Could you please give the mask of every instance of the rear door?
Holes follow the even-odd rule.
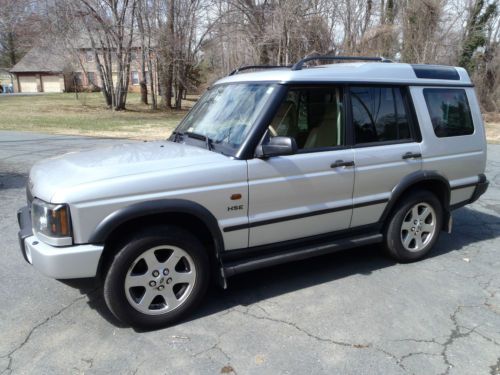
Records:
[[[346,146],[343,88],[334,86],[329,87],[291,88],[282,104],[268,130],[268,136],[289,136],[295,139],[299,149],[296,154],[262,159],[255,158],[248,161],[250,247],[312,236],[349,228],[352,210],[352,191],[354,179],[353,152],[351,148]]]
[[[421,169],[421,151],[419,131],[411,115],[408,89],[404,87],[392,86],[371,86],[353,86],[349,87],[350,111],[350,116],[352,120],[355,167],[355,180],[353,194],[353,213],[351,223],[351,228],[375,223],[379,220],[395,186],[406,176]]]

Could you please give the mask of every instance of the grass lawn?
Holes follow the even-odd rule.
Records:
[[[141,104],[139,94],[128,93],[126,112],[107,110],[101,93],[80,93],[77,100],[74,93],[64,93],[62,94],[48,94],[28,96],[18,96],[0,95],[0,130],[15,130],[67,134],[120,137],[143,139],[165,139],[185,115],[187,111],[152,111],[148,106]],[[185,101],[186,108],[192,106],[193,101]]]
[[[167,138],[175,127],[179,123],[196,100],[197,96],[191,96],[188,101],[183,101],[183,111],[153,111],[141,103],[139,94],[129,93],[127,101],[127,110],[115,112],[107,109],[101,93],[80,93],[77,100],[74,93],[47,94],[27,96],[7,95],[0,95],[0,130],[15,130],[54,133],[127,138],[151,140]],[[488,113],[484,115],[488,142],[500,143],[500,113]]]

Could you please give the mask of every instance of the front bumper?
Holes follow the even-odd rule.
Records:
[[[88,244],[63,247],[57,247],[49,245],[39,240],[32,232],[30,216],[28,207],[24,207],[18,211],[18,221],[20,226],[20,230],[18,234],[21,251],[25,260],[46,276],[58,279],[64,279],[94,277],[96,276],[99,261],[104,247]]]

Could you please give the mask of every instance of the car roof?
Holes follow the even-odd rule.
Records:
[[[266,82],[289,83],[323,83],[327,82],[348,83],[375,83],[414,85],[423,86],[472,86],[471,79],[464,68],[439,65],[413,64],[385,62],[354,62],[352,63],[338,63],[318,66],[297,70],[293,70],[289,68],[266,69],[247,73],[240,73],[227,76],[217,81],[214,85],[242,82]]]

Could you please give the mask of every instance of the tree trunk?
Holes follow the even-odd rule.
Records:
[[[168,60],[165,93],[165,104],[166,108],[172,108],[172,98],[173,94],[172,89],[173,84],[174,68],[174,55],[175,41],[174,20],[175,4],[174,0],[170,0],[169,5],[169,12],[167,24],[168,46],[167,56]]]
[[[156,110],[157,108],[156,94],[154,85],[155,83],[155,78],[153,74],[153,65],[151,60],[152,58],[149,54],[148,59],[148,70],[150,86],[151,98],[151,109]]]
[[[141,102],[142,103],[146,105],[148,105],[148,94],[147,85],[145,79],[143,80],[141,80],[140,84]],[[145,75],[145,70],[144,73]]]
[[[177,110],[181,110],[182,98],[184,90],[182,86],[179,86],[177,92],[175,103],[175,109]]]
[[[13,66],[17,63],[16,55],[16,51],[14,38],[14,34],[13,32],[9,32],[8,35],[8,40],[9,60],[10,65]]]
[[[146,45],[145,40],[146,36],[143,19],[144,11],[142,1],[139,5],[139,11],[137,17],[137,23],[141,38],[141,78],[140,85],[141,99],[141,103],[148,105],[148,98],[146,78]]]

